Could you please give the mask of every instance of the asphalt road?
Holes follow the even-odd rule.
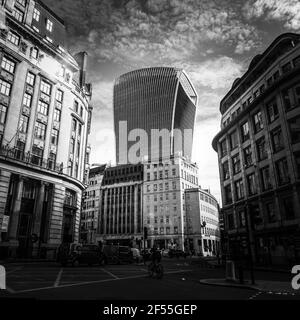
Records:
[[[243,288],[222,287],[200,284],[199,280],[209,278],[224,278],[224,270],[218,268],[214,269],[192,263],[188,260],[180,259],[163,259],[165,273],[163,279],[152,279],[147,276],[147,267],[142,264],[96,266],[62,267],[55,263],[38,263],[10,264],[6,265],[7,281],[7,291],[0,290],[0,297],[19,298],[28,298],[64,300],[160,300],[296,300],[300,300],[300,292],[294,294],[261,292]],[[256,279],[283,281],[290,282],[291,278],[290,274],[280,274],[269,272],[255,272]]]

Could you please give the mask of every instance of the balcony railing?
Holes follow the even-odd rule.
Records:
[[[22,164],[25,164],[37,166],[40,168],[52,171],[63,174],[63,163],[59,163],[61,164],[55,162],[51,159],[44,159],[40,157],[41,156],[29,152],[25,152],[17,148],[12,148],[5,146],[1,146],[0,149],[0,156],[5,158],[6,159],[10,159],[22,162]]]

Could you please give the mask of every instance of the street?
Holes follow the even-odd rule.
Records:
[[[54,262],[36,263],[13,263],[6,265],[7,283],[7,291],[0,290],[0,297],[49,299],[68,300],[146,300],[150,299],[165,300],[237,300],[279,300],[300,299],[300,292],[291,290],[287,292],[263,292],[250,289],[208,285],[199,283],[201,279],[224,278],[225,272],[223,268],[210,268],[205,265],[200,265],[188,259],[171,259],[165,258],[163,262],[165,273],[162,280],[149,278],[147,274],[147,266],[140,264],[129,264],[97,266],[62,267]],[[256,271],[255,275],[257,279],[290,283],[291,275],[283,273]],[[250,275],[244,274],[248,280]]]

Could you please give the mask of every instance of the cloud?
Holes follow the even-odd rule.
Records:
[[[299,0],[251,0],[244,5],[243,12],[247,19],[258,18],[263,17],[269,20],[274,20],[283,21],[286,28],[292,30],[300,30],[300,4]]]

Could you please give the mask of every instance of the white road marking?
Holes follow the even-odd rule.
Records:
[[[141,274],[143,275],[130,276],[121,278],[117,278],[93,281],[83,282],[68,284],[60,285],[56,288],[55,289],[59,289],[61,288],[79,286],[93,284],[101,283],[105,282],[116,281],[132,279],[141,278],[145,277],[145,274]],[[48,286],[46,287],[30,289],[23,290],[15,292],[16,294],[30,292],[46,290],[54,289],[55,288],[52,286]],[[179,271],[174,271],[166,272],[163,274],[170,274],[186,272],[190,272],[193,270],[177,270]]]
[[[107,270],[103,268],[101,268],[101,270],[111,276],[115,279],[119,279],[119,277],[118,277],[112,273]]]
[[[63,271],[63,268],[61,268],[57,276],[56,280],[54,284],[54,287],[58,287],[60,282]]]

